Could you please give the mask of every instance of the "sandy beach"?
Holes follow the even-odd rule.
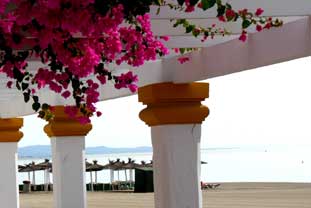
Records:
[[[311,184],[293,183],[221,183],[221,186],[214,190],[203,190],[203,207],[206,208],[311,208]],[[152,208],[154,207],[153,203],[154,197],[153,193],[140,194],[134,193],[122,193],[100,192],[88,192],[88,208],[107,208]],[[52,208],[52,193],[48,193],[40,192],[42,193],[21,194],[20,197],[21,208]]]

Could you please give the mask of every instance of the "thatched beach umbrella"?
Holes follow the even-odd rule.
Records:
[[[114,179],[114,171],[115,167],[116,167],[114,163],[116,163],[114,161],[110,160],[109,159],[109,163],[104,165],[104,169],[109,169],[110,171],[110,183],[113,183]]]
[[[141,163],[139,167],[141,167],[146,168],[144,167],[152,168],[153,166],[153,162],[151,159],[149,163],[144,162],[146,161],[141,161]]]
[[[37,169],[41,169],[44,170],[44,187],[45,191],[48,191],[48,184],[50,184],[50,171],[52,168],[52,163],[48,160],[50,159],[45,159],[45,161],[41,163],[35,165],[39,168]]]
[[[18,172],[19,172],[27,166],[25,165],[18,165]],[[28,174],[28,179],[30,182],[30,171]]]
[[[118,171],[118,180],[120,180],[119,177],[119,172],[120,170],[124,170],[123,165],[124,167],[125,163],[124,161],[122,162],[119,158],[115,161],[111,160],[110,159],[108,164],[104,165],[104,169],[110,169],[110,178],[111,184],[114,180],[114,171]]]
[[[91,167],[92,163],[88,162],[86,158],[85,160],[85,164],[86,170],[90,165]]]
[[[42,167],[40,167],[36,166],[34,162],[31,163],[25,166],[25,168],[19,170],[19,172],[28,172],[28,178],[30,181],[30,172],[33,172],[33,178],[32,183],[34,186],[36,182],[35,181],[35,171],[43,170]]]
[[[18,165],[18,172],[22,169],[26,167],[22,165]]]
[[[85,160],[85,171],[88,172],[87,170],[89,166],[90,167],[92,164],[93,163],[88,162],[86,158]],[[90,171],[91,176],[90,174],[91,180],[91,184],[92,182],[92,174]]]
[[[95,184],[97,184],[97,172],[102,170],[105,169],[103,165],[98,164],[98,162],[99,161],[95,160],[94,159],[93,164],[91,162],[86,168],[86,172],[90,172],[91,186],[91,191],[93,191],[93,183],[92,172],[95,172]]]
[[[30,165],[23,165],[25,166],[19,165],[18,168],[18,172],[25,173],[27,172],[28,174],[28,180],[31,181],[30,174],[30,172],[34,171],[30,168]]]
[[[146,163],[145,167],[152,168],[153,166],[153,161],[151,159],[149,163]]]
[[[125,162],[120,160],[119,158],[118,158],[115,163],[114,165],[115,167],[114,171],[115,170],[116,170],[118,174],[118,181],[120,181],[120,170],[126,170],[125,167]],[[127,175],[125,171],[125,177],[127,181]]]
[[[36,164],[37,167],[44,169],[48,169],[52,168],[52,164],[49,159],[45,159],[44,162]]]
[[[125,172],[128,168],[130,175],[130,180],[132,183],[133,179],[133,170],[136,168],[141,166],[140,164],[136,163],[135,164],[135,160],[133,160],[130,158],[128,158],[128,162],[122,167],[125,169]]]

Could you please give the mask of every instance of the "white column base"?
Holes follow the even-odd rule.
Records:
[[[200,184],[200,147],[201,125],[197,124],[187,124],[185,125],[170,125],[154,126],[151,128],[153,149],[155,200],[155,208],[202,208],[202,196]]]
[[[0,176],[0,201],[1,205],[0,206],[4,208],[19,208],[19,195],[17,177],[17,143],[15,142],[12,142],[8,143],[0,143],[0,163],[1,167]]]
[[[87,208],[86,196],[85,173],[85,140],[84,136],[67,137],[52,137],[51,140],[52,147],[53,169],[53,183],[54,205],[55,208]]]

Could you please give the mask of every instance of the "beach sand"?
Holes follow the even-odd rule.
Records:
[[[206,208],[311,208],[311,184],[291,183],[221,183],[221,186],[214,190],[203,191],[203,207]],[[132,193],[88,192],[88,208],[154,208],[154,197],[153,193],[140,194]],[[20,196],[21,208],[53,208],[52,201],[52,193],[46,193],[43,192],[39,193],[21,194]]]

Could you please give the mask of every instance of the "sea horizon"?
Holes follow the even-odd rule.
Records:
[[[289,148],[288,146],[276,146],[270,145],[270,147],[266,146],[258,147],[212,148],[205,148],[201,149],[201,161],[207,162],[207,164],[201,166],[201,180],[205,182],[298,182],[311,183],[311,160],[309,146],[299,146]],[[86,154],[87,162],[92,162],[93,160],[97,160],[99,164],[105,164],[112,160],[120,159],[126,161],[130,158],[139,163],[142,161],[149,162],[152,158],[152,152],[137,152],[135,153],[124,153],[102,154]],[[109,170],[105,170],[98,172],[98,182],[108,183],[110,180],[110,174]],[[36,163],[42,162],[45,158],[19,158],[18,164],[21,165],[27,164],[33,161]],[[38,183],[43,183],[43,171],[38,171],[36,174],[36,179]],[[28,178],[28,173],[19,173],[18,176],[19,183]],[[120,171],[120,180],[125,180],[124,171]],[[88,172],[86,175],[86,181],[89,182],[90,178]],[[115,178],[117,178],[117,171],[115,174]]]

